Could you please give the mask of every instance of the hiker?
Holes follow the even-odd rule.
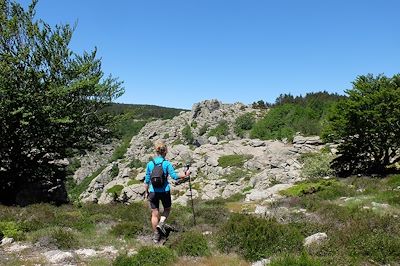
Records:
[[[147,164],[145,180],[146,198],[148,198],[152,212],[151,220],[152,228],[154,233],[153,240],[156,243],[160,242],[161,234],[165,235],[166,231],[164,225],[166,220],[170,213],[171,207],[171,201],[170,186],[168,182],[168,176],[176,180],[180,178],[184,178],[190,175],[189,170],[183,173],[177,174],[172,164],[165,158],[168,151],[166,144],[163,141],[159,140],[155,142],[154,146],[157,155]],[[159,203],[161,200],[163,207],[163,212],[159,219]]]

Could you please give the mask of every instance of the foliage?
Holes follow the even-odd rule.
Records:
[[[143,231],[143,224],[133,221],[128,221],[126,222],[122,222],[117,224],[112,227],[111,232],[113,234],[117,236],[122,236],[126,238],[133,238]]]
[[[266,102],[262,101],[264,100],[260,100],[256,102],[253,102],[252,104],[252,108],[257,109],[266,109],[271,106],[270,105],[268,102]]]
[[[1,221],[0,224],[0,235],[7,237],[13,238],[15,240],[20,240],[24,238],[24,233],[22,230],[21,226],[12,221],[7,222],[3,221]]]
[[[295,185],[285,190],[281,191],[282,196],[283,195],[295,197],[299,197],[307,194],[311,194],[319,192],[325,190],[332,190],[336,188],[343,188],[342,184],[335,180],[317,180],[313,182],[302,182]]]
[[[113,165],[110,171],[110,177],[113,178],[117,176],[118,176],[119,172],[119,168],[117,164],[113,164]]]
[[[18,3],[6,0],[0,2],[0,136],[0,161],[1,165],[0,192],[0,202],[13,205],[19,198],[19,193],[26,187],[38,187],[38,191],[49,191],[50,188],[59,187],[59,191],[51,190],[64,197],[57,197],[49,192],[40,194],[31,201],[56,201],[60,203],[67,201],[64,185],[65,177],[65,169],[53,161],[68,157],[68,149],[82,149],[90,147],[95,142],[108,137],[108,132],[105,128],[107,115],[99,113],[105,105],[122,94],[121,83],[111,76],[105,78],[101,68],[101,60],[96,58],[96,50],[80,55],[71,51],[69,46],[74,30],[70,25],[57,25],[53,27],[41,20],[34,20],[36,0],[26,10]]]
[[[114,186],[108,189],[107,192],[108,193],[117,196],[115,197],[119,197],[124,187],[123,185],[114,185]]]
[[[242,167],[245,162],[253,157],[252,155],[234,154],[232,155],[224,155],[218,158],[218,160],[219,166],[223,167],[223,168],[235,166],[238,167]]]
[[[271,266],[285,266],[289,265],[294,266],[320,266],[322,265],[320,261],[313,259],[305,253],[303,253],[299,256],[294,256],[290,254],[286,254],[273,259],[268,265]]]
[[[214,136],[218,138],[219,139],[224,136],[227,136],[229,133],[229,127],[227,122],[225,121],[220,121],[216,127],[211,129],[208,134],[209,137]]]
[[[188,110],[181,109],[171,108],[152,105],[127,104],[118,103],[112,103],[102,110],[115,116],[123,115],[128,116],[135,120],[146,120],[155,118],[156,119],[171,119],[176,116],[181,112]]]
[[[31,242],[35,243],[45,241],[47,245],[53,245],[60,249],[68,249],[75,248],[79,246],[79,240],[76,233],[69,228],[65,228],[57,226],[51,226],[53,227],[48,227],[38,230],[31,234],[29,238]]]
[[[217,239],[217,245],[219,249],[225,252],[229,252],[236,251],[245,258],[253,261],[270,256],[276,253],[285,252],[294,252],[302,250],[302,242],[303,238],[297,230],[287,225],[281,224],[274,220],[267,220],[249,215],[237,214],[233,214],[230,218],[220,229]]]
[[[171,248],[177,252],[179,256],[194,256],[198,257],[211,255],[209,247],[206,239],[201,232],[193,231],[189,231],[181,234],[174,242],[170,244]]]
[[[128,167],[132,168],[130,169],[139,168],[144,168],[146,167],[146,163],[143,162],[138,159],[135,158],[134,157],[128,165]]]
[[[182,135],[184,139],[187,144],[192,144],[194,140],[194,138],[190,125],[187,124],[183,129],[182,131]]]
[[[124,255],[119,255],[115,260],[113,264],[115,266],[164,266],[172,264],[176,260],[176,256],[173,251],[167,248],[163,247],[145,247],[140,248],[137,254],[131,257]]]
[[[285,139],[292,140],[295,133],[299,132],[305,135],[319,135],[321,132],[323,121],[325,121],[326,114],[331,105],[343,97],[336,94],[330,94],[324,91],[325,92],[309,93],[304,96],[300,96],[294,97],[289,94],[285,94],[278,97],[274,105],[266,115],[253,126],[251,133],[251,138],[268,139]]]
[[[128,181],[127,185],[130,186],[136,184],[140,184],[144,183],[140,181],[135,179],[132,179]]]
[[[251,130],[255,122],[255,119],[253,114],[251,113],[246,113],[236,118],[234,125],[234,131],[237,136],[242,137],[244,136],[244,131],[247,130]]]
[[[311,153],[305,153],[301,155],[300,159],[303,164],[301,171],[301,175],[306,178],[311,179],[315,179],[324,177],[329,176],[333,174],[333,172],[330,166],[331,161],[334,159],[334,156],[329,153],[321,152],[315,152]]]
[[[337,103],[330,114],[326,128],[323,135],[326,140],[341,140],[338,150],[339,156],[334,160],[332,165],[339,175],[347,176],[353,174],[359,173],[364,174],[382,174],[386,172],[388,166],[400,161],[400,157],[397,151],[400,147],[400,126],[399,122],[400,112],[400,75],[395,75],[391,78],[382,75],[374,76],[371,74],[357,77],[353,84],[353,88],[346,91],[348,98]]]

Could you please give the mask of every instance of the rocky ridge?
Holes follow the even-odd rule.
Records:
[[[174,163],[177,170],[183,171],[183,166],[187,163],[191,164],[193,192],[193,196],[203,199],[227,198],[238,193],[246,193],[246,201],[259,201],[273,200],[279,197],[278,191],[289,187],[294,183],[302,179],[300,172],[302,166],[297,159],[302,153],[319,150],[323,146],[318,137],[309,137],[295,136],[292,144],[279,141],[264,141],[256,139],[240,138],[234,134],[233,129],[236,118],[247,113],[251,113],[257,118],[262,117],[263,111],[249,107],[240,103],[230,104],[223,104],[216,100],[208,100],[194,105],[191,111],[182,113],[178,116],[170,120],[159,120],[151,122],[144,126],[137,136],[133,137],[124,159],[108,164],[97,177],[93,179],[88,188],[81,196],[82,202],[95,202],[104,204],[116,201],[127,203],[144,200],[144,190],[142,182],[146,171],[143,167],[132,167],[132,160],[139,160],[145,164],[153,154],[153,142],[159,139],[165,140],[169,148],[167,159]],[[171,181],[173,199],[175,203],[186,204],[189,198],[188,183],[175,184]],[[236,155],[243,160],[241,165],[237,166],[221,165],[221,157]],[[225,122],[229,130],[225,136],[209,136],[209,131]],[[190,125],[193,138],[193,143],[185,143],[184,128]],[[119,193],[110,193],[117,185],[120,189]],[[113,169],[118,168],[118,175],[112,176]]]

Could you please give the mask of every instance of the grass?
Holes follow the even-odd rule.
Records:
[[[122,191],[124,187],[123,185],[114,185],[114,186],[108,189],[107,192],[108,193],[117,196],[115,197],[119,197],[120,196]]]
[[[254,212],[255,202],[243,202],[243,194],[239,193],[227,199],[219,198],[211,201],[195,200],[194,205],[197,223],[194,227],[191,205],[186,207],[175,205],[167,222],[181,231],[171,234],[168,244],[170,248],[160,250],[142,249],[142,243],[136,240],[143,235],[151,235],[150,212],[146,203],[118,204],[107,205],[87,204],[54,206],[47,204],[37,204],[24,207],[12,207],[0,206],[0,228],[2,232],[8,231],[22,234],[20,239],[65,249],[86,248],[100,249],[105,246],[112,246],[119,250],[137,249],[141,255],[129,257],[123,254],[115,261],[113,265],[142,265],[144,261],[151,261],[152,265],[158,265],[159,261],[152,261],[149,254],[163,254],[171,259],[170,264],[179,265],[246,265],[262,258],[271,258],[271,265],[371,265],[396,264],[400,259],[400,222],[394,215],[399,215],[400,208],[396,202],[400,177],[396,175],[384,179],[351,177],[347,179],[317,180],[300,183],[291,188],[284,198],[276,202],[272,208],[286,207],[289,211],[284,220],[267,219],[253,216],[243,213]],[[305,251],[302,244],[304,238],[318,232],[325,232],[328,236],[328,240],[320,246],[313,246]],[[99,257],[95,259],[86,259],[80,262],[90,265],[112,265],[111,259]],[[373,208],[372,202],[391,204],[383,210],[379,205]],[[306,209],[306,213],[290,213],[301,208]],[[211,236],[202,236],[204,231],[212,232]]]
[[[219,165],[220,166],[224,168],[229,167],[242,167],[244,163],[254,157],[251,155],[238,154],[234,154],[232,155],[226,155],[219,157],[218,161]]]
[[[228,183],[236,182],[240,179],[249,175],[249,171],[244,170],[239,168],[237,168],[232,171],[232,172],[221,177],[221,178],[226,179]]]

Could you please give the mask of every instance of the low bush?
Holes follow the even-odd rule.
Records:
[[[234,169],[232,172],[221,177],[222,178],[228,180],[226,181],[230,183],[233,182],[237,182],[240,178],[245,177],[249,174],[248,171],[246,171],[242,169]]]
[[[186,143],[188,144],[192,144],[194,140],[194,137],[190,126],[188,124],[183,128],[182,132],[182,136]]]
[[[118,176],[119,172],[119,168],[117,164],[114,164],[111,169],[110,171],[110,175],[112,179],[113,178],[117,176]]]
[[[8,221],[10,222],[0,222],[0,235],[2,235],[5,237],[13,238],[15,240],[20,240],[24,239],[24,231],[23,233],[21,226],[16,223],[12,221]]]
[[[114,226],[113,226],[110,232],[114,235],[120,237],[129,238],[133,238],[135,237],[143,231],[143,224],[139,224],[138,222],[122,222],[118,224]]]
[[[232,155],[225,155],[218,158],[218,160],[219,166],[223,167],[223,168],[235,166],[238,167],[242,167],[245,162],[253,157],[252,155],[234,154]]]
[[[303,253],[302,255],[298,256],[294,256],[291,254],[282,255],[278,257],[273,259],[270,264],[267,265],[271,266],[288,266],[286,265],[295,266],[318,266],[322,265],[320,261],[314,259],[307,255],[307,254]]]
[[[209,137],[214,136],[218,138],[219,139],[223,136],[227,136],[229,133],[229,127],[227,122],[225,121],[221,121],[217,126],[209,131],[208,136]]]
[[[307,181],[299,183],[298,183],[291,187],[285,190],[281,191],[282,196],[283,195],[295,197],[299,197],[308,194],[312,194],[325,190],[335,190],[334,187],[339,187],[339,191],[345,186],[341,184],[341,183],[335,180],[317,180],[314,182]]]
[[[72,229],[55,226],[54,227],[50,227],[38,230],[29,234],[29,240],[34,243],[41,243],[42,246],[44,242],[48,247],[54,246],[60,249],[68,249],[75,248],[79,247],[79,239],[76,233]]]
[[[138,159],[134,158],[133,158],[128,165],[128,167],[132,168],[130,169],[139,168],[144,168],[146,167],[146,163],[143,162]]]
[[[177,258],[173,251],[168,248],[162,247],[141,247],[136,255],[130,257],[126,255],[119,255],[115,260],[113,264],[115,266],[162,266],[171,265]]]
[[[107,192],[108,193],[114,195],[114,196],[119,197],[124,187],[123,185],[114,185],[114,186],[108,189]]]
[[[253,114],[251,113],[246,113],[236,118],[234,125],[234,131],[237,136],[242,137],[244,136],[244,132],[247,130],[251,130],[255,122],[255,119]]]
[[[288,252],[299,252],[303,249],[302,245],[303,237],[297,229],[288,225],[280,224],[274,220],[267,220],[249,215],[237,214],[233,214],[230,218],[220,229],[217,235],[217,247],[222,251],[227,253],[236,251],[248,260],[254,261],[263,258],[268,257],[277,253]]]
[[[179,256],[194,256],[198,257],[205,256],[209,256],[211,253],[206,239],[200,232],[194,231],[188,231],[183,233],[178,237],[170,245],[171,249],[176,250]]]
[[[328,153],[306,153],[301,155],[300,160],[303,164],[303,167],[301,171],[301,175],[306,178],[310,179],[314,179],[321,178],[327,176],[333,175],[333,171],[330,167],[330,162],[334,159],[334,155],[332,155]]]

